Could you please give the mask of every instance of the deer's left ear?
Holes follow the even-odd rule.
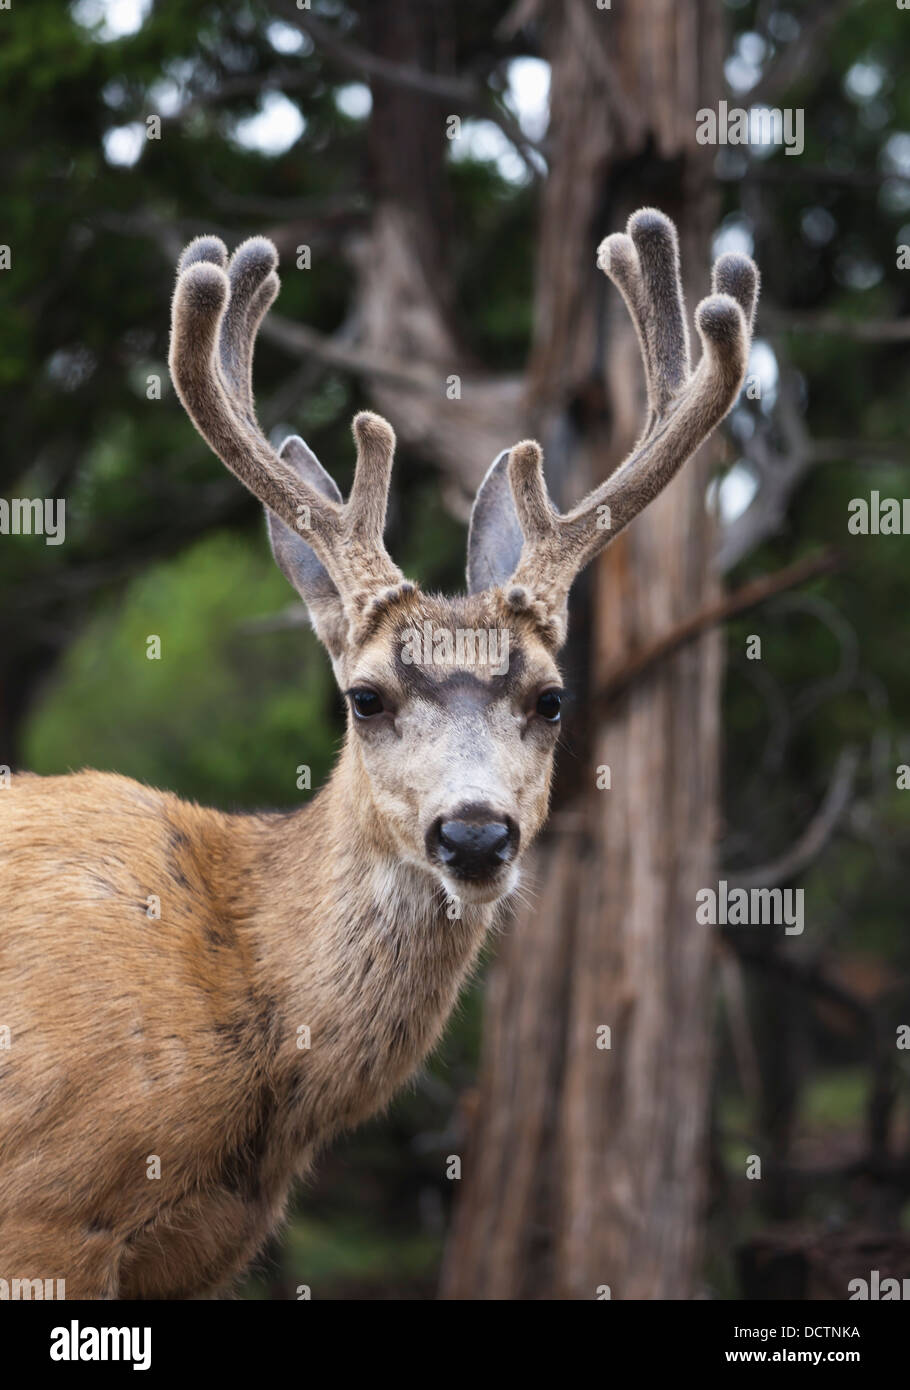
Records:
[[[341,598],[335,583],[302,534],[287,525],[266,508],[267,525],[273,554],[279,567],[306,604],[314,630],[333,658],[339,656],[344,647],[347,635],[347,623]],[[292,436],[285,440],[279,451],[279,457],[293,468],[298,475],[330,500],[341,503],[343,499],[337,485],[302,439]]]
[[[467,577],[468,592],[472,594],[505,584],[517,568],[524,542],[508,476],[509,450],[503,450],[493,462],[479,487],[471,513],[468,542]]]

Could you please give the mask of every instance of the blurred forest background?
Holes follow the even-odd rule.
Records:
[[[910,606],[907,538],[849,535],[847,502],[906,492],[910,285],[898,248],[910,242],[910,16],[894,4],[839,0],[16,0],[0,13],[0,493],[66,499],[66,543],[0,539],[0,762],[49,774],[89,765],[114,770],[225,808],[291,807],[315,792],[329,771],[344,727],[326,658],[270,558],[261,511],[197,438],[166,377],[169,296],[181,245],[198,233],[273,236],[281,253],[283,292],[260,337],[255,393],[275,440],[300,432],[345,489],[353,466],[349,419],[372,404],[393,422],[399,438],[387,545],[404,571],[428,588],[460,589],[472,490],[500,448],[533,431],[543,440],[552,490],[564,506],[607,471],[637,434],[642,391],[636,348],[623,308],[593,263],[603,237],[649,202],[679,222],[690,311],[707,288],[711,256],[732,248],[754,254],[763,276],[751,385],[716,442],[580,584],[567,662],[572,701],[552,822],[532,875],[535,897],[492,948],[440,1048],[390,1113],[334,1145],[244,1292],[247,1297],[845,1297],[847,1280],[873,1269],[910,1275],[910,1123],[907,1057],[895,1029],[910,1021],[910,673],[902,622]],[[804,888],[806,931],[697,927],[694,891],[724,878],[747,885]],[[697,109],[765,104],[804,111],[805,149],[702,146],[695,139]],[[463,1155],[461,1182],[447,1179],[447,1155]],[[612,766],[611,790],[595,790],[595,768]],[[594,1046],[597,1025],[610,1024],[612,1051]],[[163,660],[147,661],[148,634],[160,634]],[[312,767],[313,792],[295,785],[300,764]],[[747,1177],[749,1155],[762,1159],[761,1181]]]

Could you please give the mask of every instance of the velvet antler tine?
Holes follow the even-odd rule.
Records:
[[[222,269],[226,269],[228,262],[228,254],[226,246],[218,237],[207,235],[198,237],[189,243],[182,253],[177,268],[178,277],[192,264],[203,262],[214,264]]]
[[[647,309],[645,319],[654,379],[654,406],[659,415],[687,379],[689,368],[689,342],[685,319],[680,269],[678,240],[675,227],[669,218],[654,208],[638,210],[629,220],[628,233],[637,251]]]
[[[715,293],[728,295],[736,300],[742,310],[748,327],[751,332],[758,297],[759,283],[759,272],[754,262],[744,255],[732,252],[723,254],[715,263],[712,274],[712,288]]]
[[[278,256],[273,243],[264,237],[255,237],[247,240],[236,249],[229,263],[230,301],[221,327],[220,350],[222,368],[237,406],[252,422],[256,422],[252,386],[252,360],[258,326],[280,289],[276,271]]]
[[[514,446],[510,452],[508,463],[508,475],[522,531],[529,542],[542,541],[555,534],[558,516],[548,495],[543,473],[543,455],[539,444],[532,440],[525,440]]]
[[[201,235],[190,242],[184,250],[178,262],[177,271],[178,282],[183,274],[190,266],[200,264],[209,264],[226,271],[229,264],[229,254],[223,241],[214,235]],[[215,367],[223,388],[228,395],[230,390],[221,373],[220,364]]]
[[[638,253],[630,237],[624,233],[614,233],[602,241],[597,251],[597,265],[620,291],[637,334],[644,368],[649,409],[645,430],[645,434],[654,418],[657,393],[654,358],[647,324],[648,308]]]
[[[395,435],[390,425],[381,417],[371,412],[359,412],[352,422],[352,431],[357,447],[357,457],[354,479],[348,501],[349,525],[351,532],[363,540],[371,540],[381,547],[387,507],[387,501],[395,449]]]

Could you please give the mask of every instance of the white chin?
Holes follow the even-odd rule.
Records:
[[[509,864],[493,879],[484,882],[464,881],[452,878],[444,874],[440,875],[445,890],[448,896],[470,904],[487,904],[495,902],[511,893],[517,885],[519,877],[519,870],[515,864]]]

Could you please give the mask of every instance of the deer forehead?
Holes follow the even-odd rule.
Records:
[[[455,711],[500,700],[514,701],[532,688],[559,681],[559,671],[551,654],[536,634],[533,624],[514,614],[504,605],[470,598],[455,600],[421,598],[402,606],[404,610],[388,614],[380,626],[348,658],[348,672],[352,681],[375,685],[402,698],[414,698]]]

